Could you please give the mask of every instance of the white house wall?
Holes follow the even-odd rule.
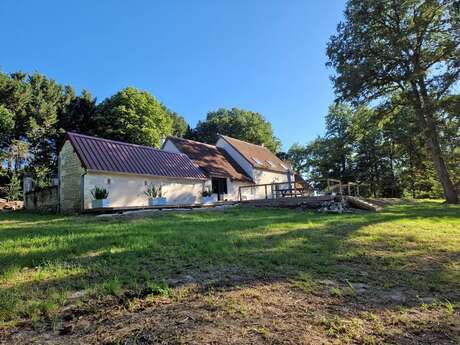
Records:
[[[183,153],[168,139],[167,138],[162,148],[162,150],[175,153]]]
[[[91,192],[97,186],[107,189],[109,193],[108,198],[110,207],[148,206],[148,198],[145,194],[149,184],[162,185],[162,196],[167,198],[167,204],[192,204],[201,202],[204,181],[155,177],[126,174],[115,174],[90,172],[84,176],[84,209],[91,208],[91,203],[93,199]]]
[[[236,150],[225,140],[223,138],[219,138],[216,144],[216,146],[221,148],[225,150],[236,162],[246,173],[249,176],[253,179],[253,171],[254,169],[252,165]]]

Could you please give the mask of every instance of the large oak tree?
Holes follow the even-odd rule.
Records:
[[[413,108],[417,116],[418,126],[424,137],[447,201],[453,203],[458,201],[458,196],[447,169],[440,143],[439,123],[442,100],[454,91],[459,82],[460,74],[460,8],[458,1],[448,0],[350,0],[346,8],[344,21],[338,25],[337,32],[330,40],[327,51],[329,63],[337,73],[332,77],[338,97],[341,101],[365,102],[374,101],[391,102],[389,97],[397,90]]]

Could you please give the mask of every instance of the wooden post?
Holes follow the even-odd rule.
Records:
[[[355,195],[359,196],[359,184],[356,185],[356,190]]]
[[[351,196],[351,185],[352,184],[348,183],[348,195]]]
[[[239,186],[239,197],[240,203],[242,200],[242,195],[241,190],[242,186]]]
[[[268,199],[267,186],[266,184],[265,187],[265,199]]]

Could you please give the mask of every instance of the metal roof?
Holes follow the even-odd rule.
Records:
[[[205,174],[184,154],[168,152],[156,149],[151,147],[132,144],[74,133],[68,133],[68,137],[82,163],[83,167],[88,170],[104,172],[129,173],[134,174],[178,178],[193,179],[206,179]]]
[[[166,140],[172,142],[180,152],[185,154],[210,177],[227,177],[233,180],[252,182],[252,180],[224,149],[219,148],[213,145],[186,139],[169,136]]]

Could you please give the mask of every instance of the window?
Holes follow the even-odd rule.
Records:
[[[255,157],[250,157],[257,163],[255,164],[262,165],[262,162],[258,159]]]
[[[275,167],[275,164],[270,160],[266,160],[266,161],[271,167]]]

